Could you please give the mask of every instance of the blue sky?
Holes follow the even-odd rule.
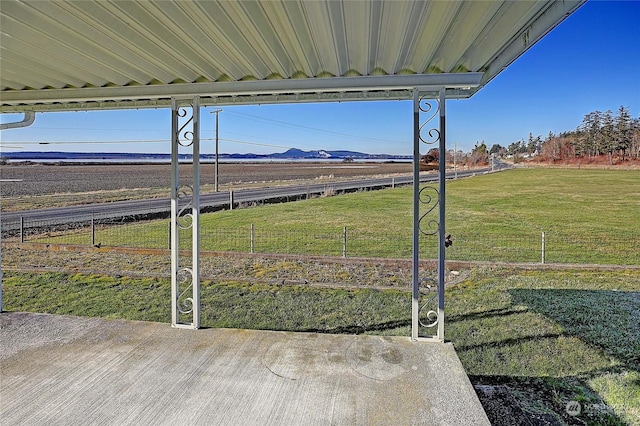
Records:
[[[527,139],[530,132],[544,137],[551,131],[555,133],[576,129],[584,115],[595,110],[615,112],[622,105],[629,108],[634,117],[640,116],[640,1],[589,1],[470,99],[447,101],[447,146],[469,151],[478,142],[484,141],[490,146],[495,143],[505,146],[520,139]],[[409,101],[388,101],[384,102],[362,102],[224,107],[220,115],[220,153],[260,153],[281,152],[292,147],[308,150],[319,149],[344,149],[371,153],[410,154],[412,150],[412,107]],[[34,125],[29,128],[2,131],[1,148],[3,152],[28,151],[148,152],[169,153],[170,113],[167,109],[155,110],[127,110],[102,112],[50,113],[38,114]],[[202,153],[214,153],[215,115],[210,113],[214,108],[201,109]]]

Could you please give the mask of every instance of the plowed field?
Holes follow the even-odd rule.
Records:
[[[168,188],[170,184],[170,168],[169,164],[115,165],[56,165],[35,164],[31,165],[3,165],[0,169],[0,179],[4,179],[0,191],[1,197],[9,197],[31,195],[39,195],[139,188]],[[219,185],[327,178],[343,178],[404,173],[410,173],[412,167],[410,163],[220,163],[219,168]],[[201,185],[214,184],[214,164],[201,164]],[[180,169],[181,178],[187,179],[191,173],[190,165],[182,165]]]

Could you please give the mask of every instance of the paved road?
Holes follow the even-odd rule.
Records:
[[[26,226],[53,225],[90,221],[94,218],[101,219],[155,215],[167,215],[171,208],[171,198],[158,198],[63,207],[1,213],[1,221],[2,231],[13,231],[20,228],[20,221],[22,217]],[[340,193],[388,188],[392,186],[404,186],[413,184],[413,176],[372,178],[326,183],[284,186],[239,190],[233,192],[234,207],[243,204],[287,201],[324,194],[329,191]],[[230,208],[230,192],[200,194],[201,211],[211,211]],[[489,171],[490,168],[467,171],[456,172],[456,177],[465,177]],[[421,175],[421,183],[437,182],[437,174]],[[500,170],[510,167],[503,163],[496,163],[493,170]],[[454,179],[454,172],[449,172],[446,179]]]

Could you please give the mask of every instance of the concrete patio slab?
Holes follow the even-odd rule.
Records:
[[[87,425],[91,424],[190,425],[489,425],[488,420],[451,344],[413,342],[408,338],[300,333],[227,329],[184,330],[171,328],[168,324],[24,313],[1,313],[0,318],[0,420],[5,425]]]

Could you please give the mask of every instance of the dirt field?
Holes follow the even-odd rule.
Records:
[[[170,188],[170,166],[166,164],[125,164],[79,165],[11,164],[0,167],[0,179],[4,180],[0,188],[0,197],[13,197],[115,190],[141,188]],[[350,178],[364,176],[389,175],[411,173],[412,163],[325,163],[219,163],[219,184],[223,186],[282,181]],[[214,164],[207,163],[201,165],[201,185],[214,185]],[[181,179],[188,179],[191,173],[190,165],[183,165],[180,170]]]

